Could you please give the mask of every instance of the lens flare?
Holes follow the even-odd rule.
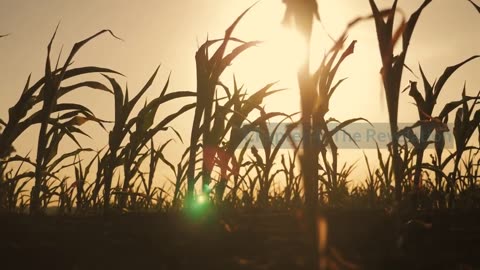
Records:
[[[202,205],[206,203],[207,201],[207,200],[206,196],[202,194],[203,195],[199,195],[197,198],[197,204]]]

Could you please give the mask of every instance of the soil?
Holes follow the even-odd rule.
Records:
[[[51,216],[33,217],[25,215],[0,214],[0,269],[117,269],[308,269],[308,240],[304,220],[298,211],[281,212],[252,210],[247,213],[211,213],[201,218],[179,214],[126,214],[110,216]],[[328,224],[328,252],[322,257],[328,269],[480,269],[480,211],[418,213],[397,220],[383,211],[365,210],[341,211],[337,210],[321,211]]]

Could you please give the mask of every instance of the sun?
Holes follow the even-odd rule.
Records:
[[[241,22],[233,35],[239,37],[243,40],[248,41],[257,40],[262,42],[258,45],[250,49],[236,59],[228,73],[234,73],[238,83],[245,86],[248,92],[252,93],[268,83],[277,82],[274,87],[276,89],[286,89],[277,95],[273,95],[268,98],[268,109],[273,110],[282,111],[286,113],[293,113],[299,110],[300,104],[298,94],[298,89],[297,74],[305,55],[306,44],[303,37],[293,28],[285,27],[282,23],[283,14],[285,10],[283,5],[277,1],[266,1],[258,4]],[[230,79],[232,74],[228,74],[223,78]],[[288,104],[288,108],[284,106]]]
[[[281,24],[283,13],[282,5],[273,5],[270,13],[262,8],[256,12],[252,12],[252,16],[245,19],[237,34],[245,40],[258,40],[262,42],[259,45],[251,49],[240,57],[235,64],[235,74],[247,81],[242,81],[247,85],[258,87],[267,83],[278,81],[282,88],[295,88],[297,84],[296,79],[297,73],[305,54],[306,45],[300,33]]]
[[[265,41],[264,54],[266,59],[271,65],[271,72],[277,72],[292,71],[296,72],[300,66],[303,60],[303,56],[305,55],[306,46],[303,37],[298,32],[291,28],[288,28],[280,24],[277,28],[272,31]]]

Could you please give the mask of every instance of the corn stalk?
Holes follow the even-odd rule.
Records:
[[[417,108],[419,120],[414,126],[420,126],[420,132],[419,137],[416,136],[410,131],[412,127],[408,128],[410,141],[413,143],[416,151],[416,156],[414,180],[414,198],[413,204],[415,208],[417,205],[418,196],[424,153],[427,147],[430,143],[428,139],[435,129],[439,132],[445,131],[449,128],[442,122],[440,118],[436,118],[432,117],[434,109],[437,103],[437,100],[445,84],[453,73],[465,64],[480,56],[473,56],[458,64],[453,66],[447,67],[441,76],[432,85],[428,80],[425,75],[421,66],[419,66],[423,82],[424,94],[423,96],[419,90],[416,82],[410,82],[410,86],[409,95],[415,100],[415,104]],[[402,130],[398,133],[402,134]],[[445,115],[446,111],[443,112]]]
[[[67,70],[77,52],[87,43],[98,36],[104,33],[109,33],[114,36],[110,30],[103,30],[74,45],[62,68],[58,68],[52,69],[50,58],[51,47],[56,34],[56,30],[47,47],[47,58],[45,68],[45,76],[39,94],[35,97],[32,92],[26,87],[18,104],[20,107],[19,111],[12,110],[13,114],[20,113],[13,118],[23,118],[27,109],[21,108],[28,104],[36,103],[36,99],[39,98],[43,104],[41,109],[38,113],[33,115],[30,119],[34,118],[40,125],[39,137],[37,148],[35,175],[35,183],[32,190],[30,210],[32,214],[38,213],[40,209],[40,196],[43,183],[45,180],[45,170],[48,164],[57,153],[60,142],[65,135],[69,137],[80,147],[80,146],[74,135],[76,133],[89,136],[75,126],[82,124],[87,121],[95,121],[101,125],[102,121],[96,118],[90,110],[83,106],[78,104],[58,104],[59,97],[65,94],[73,91],[81,87],[88,87],[104,91],[110,92],[110,90],[102,84],[98,82],[85,82],[70,86],[62,87],[61,82],[66,79]],[[55,112],[62,112],[67,111],[57,119],[50,118],[50,115]],[[70,119],[60,124],[59,119]],[[99,70],[87,70],[90,72],[96,72]],[[88,73],[84,70],[83,72],[77,75]],[[7,144],[12,138],[7,138]]]
[[[225,134],[224,129],[218,130],[214,127],[215,119],[214,105],[217,103],[215,99],[217,86],[221,85],[220,80],[220,76],[229,65],[244,51],[258,44],[258,41],[246,42],[233,38],[232,34],[236,26],[244,16],[251,8],[250,7],[240,15],[226,31],[223,39],[209,40],[202,44],[196,53],[195,57],[196,61],[197,83],[197,106],[195,110],[190,141],[189,163],[187,171],[187,207],[193,200],[194,188],[196,181],[195,172],[196,154],[200,146],[200,139],[202,139],[202,157],[202,169],[201,173],[202,181],[202,191],[208,194],[210,189],[211,175],[217,153],[219,140],[218,134]],[[241,43],[226,55],[226,50],[227,46],[231,41]],[[221,43],[211,58],[209,55],[209,49],[213,44]]]
[[[99,181],[96,190],[97,194],[102,182],[104,186],[104,210],[108,211],[110,207],[110,197],[113,177],[115,169],[119,166],[123,165],[124,171],[124,179],[123,184],[118,202],[120,208],[125,208],[126,204],[127,194],[130,184],[130,182],[139,171],[140,166],[144,158],[142,158],[141,151],[158,132],[168,129],[168,124],[182,114],[195,107],[195,103],[185,105],[176,112],[166,116],[162,119],[158,123],[154,124],[155,116],[160,106],[172,100],[180,98],[195,96],[195,93],[187,91],[180,91],[171,93],[167,93],[169,83],[168,79],[159,96],[144,106],[139,112],[137,116],[130,117],[133,109],[141,98],[151,86],[158,71],[158,67],[153,74],[141,90],[131,99],[129,99],[128,90],[123,91],[115,79],[106,76],[113,88],[115,104],[115,118],[114,125],[109,134],[109,147],[108,151],[102,159],[99,170],[103,172],[103,181]],[[129,134],[129,142],[124,146],[121,145],[126,138]]]
[[[392,154],[392,163],[395,179],[395,196],[398,203],[402,197],[402,183],[404,171],[399,150],[398,123],[398,114],[400,90],[404,65],[410,43],[416,24],[423,9],[429,5],[433,0],[425,0],[422,4],[411,16],[406,23],[403,19],[398,29],[394,29],[395,15],[397,11],[397,6],[398,0],[394,1],[390,10],[386,13],[379,10],[374,0],[369,0],[375,23],[380,53],[382,61],[382,68],[381,72],[385,93],[392,139],[390,146],[390,150]],[[400,37],[402,37],[402,51],[397,55],[394,54],[394,49]],[[386,22],[383,18],[386,17]]]

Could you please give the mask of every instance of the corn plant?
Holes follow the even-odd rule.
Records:
[[[221,106],[217,103],[214,115],[214,121],[212,130],[214,135],[212,135],[217,145],[221,145],[217,149],[216,153],[209,153],[207,156],[211,158],[217,156],[217,163],[220,169],[220,180],[216,186],[216,196],[219,201],[223,198],[223,194],[229,178],[229,176],[233,176],[235,182],[238,184],[239,161],[236,157],[235,152],[241,144],[250,133],[255,131],[262,125],[265,131],[267,127],[267,121],[271,118],[285,114],[276,112],[266,113],[261,106],[264,99],[270,95],[282,90],[269,90],[274,84],[272,83],[267,85],[249,96],[241,93],[243,87],[238,87],[234,77],[234,90],[232,94],[228,93],[228,88],[225,89],[229,97],[227,101]],[[260,112],[260,116],[256,119],[250,122],[247,117],[255,110]],[[244,155],[245,150],[239,154]],[[232,166],[228,166],[231,161]],[[243,159],[240,155],[239,159]]]
[[[345,206],[348,201],[349,192],[349,188],[351,181],[351,175],[355,169],[356,163],[348,164],[346,161],[339,170],[338,173],[338,178],[335,186],[333,186],[332,190],[329,195],[329,200],[328,202],[330,207],[341,207]],[[330,198],[333,198],[334,200],[330,202]]]
[[[366,156],[365,159],[367,167],[368,176],[363,186],[361,185],[367,197],[368,207],[376,207],[375,204],[381,203],[381,205],[391,205],[396,200],[395,195],[395,188],[392,184],[393,176],[394,172],[390,165],[392,160],[392,154],[389,150],[387,159],[385,161],[377,143],[377,158],[379,162],[379,168],[373,170],[370,165]],[[406,180],[402,182],[402,193],[412,194],[413,184],[413,172],[414,168],[413,164],[415,155],[415,148],[411,147],[407,138],[401,138],[403,139],[399,145],[399,153],[401,157],[401,164],[402,168],[407,168],[402,172]],[[401,202],[408,206],[411,201],[405,200]]]
[[[465,208],[477,208],[480,196],[480,192],[478,184],[480,177],[480,160],[478,157],[479,150],[470,150],[467,157],[462,160],[463,169],[464,175],[461,176],[459,180],[459,187],[457,203],[458,204]]]
[[[445,137],[444,132],[447,130],[443,128],[435,128],[435,138],[434,142],[435,150],[435,155],[430,156],[432,160],[431,164],[423,164],[424,169],[431,170],[435,172],[435,177],[436,187],[442,188],[442,180],[448,178],[445,174],[446,167],[452,160],[456,154],[456,150],[454,153],[450,153],[447,157],[443,156],[445,144]],[[440,123],[445,125],[448,121],[450,113],[460,106],[467,102],[478,99],[477,97],[465,96],[460,100],[454,101],[447,103],[437,117],[432,117],[432,119],[428,119],[427,124],[430,122],[438,122],[436,123],[431,123],[438,127]],[[473,148],[471,146],[467,146],[464,150],[469,150]],[[419,125],[423,123],[418,123]]]
[[[414,207],[412,204],[414,201],[413,197],[415,196],[414,187],[414,172],[415,168],[414,163],[415,156],[416,154],[415,147],[412,147],[407,138],[400,138],[403,140],[399,141],[399,153],[401,158],[400,161],[401,161],[400,165],[403,169],[402,174],[404,177],[402,184],[402,195],[404,192],[407,196],[402,200],[403,204],[412,208]]]
[[[285,185],[283,197],[284,197],[285,203],[288,206],[296,205],[297,206],[301,205],[301,174],[296,173],[296,165],[297,159],[301,144],[301,142],[294,147],[293,155],[290,151],[288,154],[288,162],[286,161],[284,153],[281,155],[281,159],[282,171],[284,173],[285,181]],[[292,143],[294,146],[295,144],[293,141]]]
[[[349,46],[342,52],[346,38],[347,31],[357,23],[370,17],[360,17],[349,23],[346,30],[336,41],[328,53],[323,59],[319,68],[314,73],[310,75],[310,42],[312,33],[313,19],[319,13],[312,1],[304,1],[303,7],[297,6],[293,18],[297,29],[306,38],[305,55],[301,66],[298,72],[298,80],[300,91],[302,116],[301,120],[303,136],[303,150],[300,160],[302,167],[306,204],[313,239],[317,239],[316,222],[316,210],[319,192],[319,180],[325,179],[324,183],[331,202],[338,201],[337,195],[345,191],[346,183],[344,178],[339,183],[338,158],[338,149],[333,139],[334,135],[338,132],[343,132],[350,136],[343,129],[351,123],[366,119],[356,118],[340,122],[333,118],[327,119],[325,115],[329,112],[330,99],[338,87],[346,79],[341,79],[335,82],[335,77],[339,68],[346,58],[354,52],[355,41],[351,42]],[[331,122],[338,122],[337,126],[331,129],[327,126]],[[327,147],[331,151],[330,158],[327,153]],[[318,255],[315,251],[314,258]],[[319,174],[321,169],[323,173]],[[321,158],[321,165],[319,155]]]
[[[301,119],[303,139],[302,153],[300,156],[301,169],[303,177],[307,216],[308,220],[309,235],[312,240],[310,248],[312,261],[311,267],[318,270],[318,246],[316,242],[318,238],[318,232],[316,226],[316,210],[318,199],[318,156],[315,152],[314,136],[318,135],[314,133],[312,127],[312,121],[314,105],[317,96],[316,91],[315,82],[310,74],[310,43],[312,32],[314,18],[318,17],[318,8],[316,0],[299,2],[289,1],[284,1],[287,7],[284,19],[286,23],[294,23],[297,30],[304,36],[306,45],[303,58],[297,76],[300,90],[301,110]]]
[[[278,130],[285,120],[290,119],[294,115],[286,115],[279,113],[270,113],[270,115],[277,116],[282,116],[285,118],[273,127],[271,132],[269,131],[267,122],[269,114],[268,114],[263,110],[261,110],[261,116],[250,125],[243,127],[249,130],[252,126],[258,132],[263,151],[263,158],[259,153],[259,152],[253,145],[251,149],[254,157],[254,164],[258,179],[259,190],[258,191],[258,201],[259,205],[264,207],[269,205],[268,204],[270,190],[275,179],[278,174],[282,173],[281,168],[274,171],[275,161],[282,146],[289,136],[296,125],[288,125],[286,129],[279,138],[275,139]]]
[[[188,155],[190,154],[190,148],[187,148],[183,154],[180,160],[176,166],[175,166],[169,161],[165,158],[162,152],[158,152],[159,157],[170,169],[173,172],[175,179],[169,181],[173,184],[174,188],[173,194],[171,194],[172,198],[171,203],[173,209],[177,209],[181,206],[182,200],[185,197],[182,188],[186,185],[188,185],[187,174],[188,167],[191,162]],[[202,160],[197,158],[198,154],[195,157],[195,165]],[[196,176],[199,177],[200,175]]]
[[[393,171],[390,165],[392,158],[390,152],[385,161],[382,154],[377,143],[377,159],[379,162],[379,169],[375,173],[377,178],[380,183],[380,198],[388,204],[391,204],[393,201],[394,188],[393,187]]]
[[[23,168],[25,164],[30,165],[34,167],[36,165],[29,159],[28,154],[26,157],[22,157],[17,155],[18,156],[9,157],[3,160],[0,160],[0,210],[5,210],[10,212],[14,212],[19,203],[19,200],[22,194],[26,192],[25,186],[34,178],[34,172],[29,170],[24,171]],[[12,163],[19,163],[16,166],[16,170],[7,167]]]
[[[369,208],[388,207],[392,206],[394,201],[393,171],[391,165],[392,156],[390,151],[385,159],[377,143],[377,159],[379,164],[377,168],[372,167],[367,155],[364,152],[364,159],[367,171],[367,175],[364,181],[354,186],[349,193],[348,204],[349,202],[351,207],[364,207]],[[413,161],[414,151],[408,148],[409,144],[405,139],[400,151],[403,155],[402,162],[406,160],[408,164],[403,166],[407,166]],[[354,163],[348,167],[344,166],[344,171],[352,173]],[[406,181],[401,188],[409,190],[408,184]]]
[[[99,73],[108,73],[119,74],[118,72],[105,68],[93,66],[89,66],[74,68],[70,68],[69,62],[61,69],[50,70],[50,59],[47,59],[46,75],[31,86],[30,85],[31,76],[28,77],[26,84],[19,99],[16,104],[9,109],[7,123],[0,119],[0,126],[4,127],[2,133],[0,133],[0,158],[4,158],[14,151],[13,143],[23,132],[33,125],[41,123],[42,119],[42,110],[31,112],[34,106],[43,102],[44,96],[47,91],[42,89],[47,88],[47,81],[51,84],[54,77],[57,81],[71,79],[84,75]],[[79,123],[83,121],[96,119],[93,115],[90,110],[78,104],[57,104],[54,101],[54,107],[51,111],[59,113],[65,111],[70,111],[70,113],[63,115],[64,119],[74,116],[71,120],[70,124]],[[76,84],[64,86],[60,86],[61,81],[57,83],[59,88],[53,97],[57,99],[81,87],[86,87],[110,91],[102,83],[95,81],[84,81]],[[70,56],[71,59],[84,44],[105,31],[101,31],[92,37],[76,44]]]
[[[461,107],[457,109],[454,122],[453,134],[454,134],[456,150],[454,162],[453,172],[449,174],[449,178],[448,185],[450,194],[449,195],[449,203],[451,207],[454,204],[457,182],[460,177],[460,170],[459,166],[464,152],[468,149],[468,144],[474,133],[480,127],[480,110],[475,110],[477,104],[478,104],[477,100],[480,96],[480,92],[478,93],[474,102],[469,106],[466,98],[465,87],[462,94],[463,98],[463,102]]]
[[[153,181],[155,177],[155,173],[157,169],[158,163],[162,159],[159,157],[163,156],[163,152],[166,147],[173,139],[167,141],[161,145],[155,150],[154,140],[152,138],[150,141],[150,150],[145,154],[149,155],[149,169],[148,178],[146,178],[144,173],[139,173],[145,194],[146,208],[150,208],[153,204],[154,195],[158,192],[165,192],[160,189],[155,189],[153,186]]]
[[[414,145],[416,152],[416,157],[414,181],[414,191],[416,194],[419,190],[419,186],[422,168],[424,153],[430,143],[428,139],[434,131],[441,132],[446,131],[448,128],[439,118],[432,117],[434,109],[437,104],[437,100],[445,84],[454,72],[462,66],[472,60],[480,56],[473,56],[458,64],[447,68],[439,78],[438,80],[431,84],[426,77],[421,66],[419,67],[423,81],[424,95],[422,95],[418,89],[416,82],[410,82],[410,86],[409,95],[415,100],[415,104],[417,108],[419,121],[413,126],[420,125],[420,133],[418,137],[411,132],[409,126],[409,139]],[[444,110],[443,114],[449,112]],[[416,196],[414,193],[414,200],[416,200]],[[416,205],[415,201],[412,203]],[[446,115],[442,115],[444,118]]]
[[[104,185],[104,175],[106,166],[109,159],[107,158],[109,150],[107,148],[106,153],[105,153],[100,157],[102,151],[101,150],[98,158],[97,156],[96,163],[97,169],[94,180],[92,183],[91,188],[91,195],[89,199],[90,204],[93,209],[97,210],[102,209],[103,204],[102,206],[103,197],[101,193],[102,186]]]
[[[462,159],[462,162],[464,170],[464,175],[460,180],[464,188],[462,189],[475,188],[476,184],[479,179],[479,161],[478,156],[479,150],[473,151],[472,150],[468,152],[469,154],[467,158],[466,159]]]
[[[52,69],[50,58],[50,53],[55,34],[53,36],[47,48],[47,59],[45,67],[45,76],[30,88],[30,76],[17,104],[10,109],[8,123],[4,123],[5,128],[0,137],[0,156],[5,158],[13,149],[12,144],[26,129],[34,124],[40,124],[40,128],[35,166],[35,183],[33,188],[30,207],[33,214],[40,210],[40,196],[42,183],[45,179],[44,171],[47,165],[56,154],[60,140],[66,135],[76,142],[75,133],[86,135],[74,125],[80,125],[87,121],[91,120],[101,124],[100,120],[96,118],[90,110],[82,105],[66,103],[58,104],[57,100],[62,96],[81,87],[86,87],[108,91],[104,85],[95,81],[86,81],[68,86],[60,86],[63,80],[81,75],[100,72],[116,73],[112,70],[95,67],[88,67],[69,69],[72,61],[77,52],[89,41],[106,32],[113,34],[108,30],[104,30],[84,40],[75,44],[63,66],[59,68]],[[41,110],[28,115],[33,106],[43,102]],[[51,114],[55,112],[62,114],[56,118],[51,118]],[[69,119],[63,122],[59,121]]]
[[[313,109],[316,95],[315,90],[315,83],[311,77],[309,68],[310,64],[310,43],[312,32],[314,17],[319,17],[316,1],[306,1],[294,3],[294,1],[283,1],[287,6],[284,19],[284,23],[295,25],[297,30],[303,35],[306,45],[305,53],[302,60],[302,64],[298,72],[298,79],[300,91],[301,103],[301,110],[302,114],[301,118],[303,138],[303,151],[300,157],[301,167],[303,176],[306,205],[307,209],[313,218],[316,206],[318,198],[318,155],[315,155],[313,141],[314,134],[313,133],[311,120],[313,113]],[[312,218],[311,227],[314,228],[315,226]],[[312,234],[312,238],[317,239],[316,234]]]
[[[257,186],[261,176],[258,172],[259,170],[260,156],[258,156],[258,151],[255,146],[251,146],[251,151],[255,159],[251,158],[251,160],[247,168],[242,185],[242,203],[244,206],[251,207],[254,205],[256,196]],[[255,169],[256,174],[252,175],[249,173]]]
[[[54,155],[54,158],[49,158],[46,160],[47,164],[44,168],[44,179],[40,188],[42,192],[39,198],[41,203],[40,204],[41,209],[45,210],[51,202],[57,201],[53,197],[57,198],[59,206],[59,210],[62,214],[66,211],[71,214],[75,198],[73,195],[76,188],[76,182],[68,184],[70,176],[64,176],[60,178],[59,174],[60,174],[65,170],[74,167],[74,168],[81,162],[77,157],[84,152],[91,152],[94,150],[87,148],[79,148],[69,152],[59,155]]]
[[[39,198],[41,211],[45,211],[49,207],[56,203],[58,208],[57,214],[61,214],[72,213],[75,198],[74,193],[76,187],[75,182],[71,183],[69,176],[62,176],[58,175],[64,170],[75,166],[80,162],[75,159],[75,157],[80,153],[84,151],[92,151],[88,149],[77,149],[72,152],[64,154],[50,163],[46,168],[45,177],[41,187],[41,193]],[[73,162],[64,162],[73,157]]]
[[[220,80],[220,76],[229,65],[244,51],[258,44],[258,41],[244,42],[232,37],[232,33],[239,22],[250,9],[250,7],[240,15],[226,31],[223,39],[213,40],[207,40],[197,51],[195,57],[196,62],[197,92],[197,105],[195,110],[190,141],[189,165],[187,171],[188,186],[187,195],[187,201],[192,202],[195,183],[195,157],[200,145],[199,142],[202,138],[203,155],[202,168],[202,191],[208,194],[210,187],[211,175],[217,153],[218,141],[219,134],[225,134],[224,129],[220,126],[216,126],[221,129],[219,130],[211,126],[215,123],[214,111],[215,99],[217,86],[221,85]],[[231,42],[236,42],[241,44],[236,47],[230,53],[226,54],[227,45]],[[213,44],[221,43],[211,58],[209,55],[209,49]]]
[[[346,58],[354,52],[354,48],[356,41],[351,42],[341,55],[335,63],[335,61],[343,46],[344,40],[339,40],[335,45],[327,56],[323,60],[319,68],[313,75],[314,81],[318,84],[315,98],[316,100],[314,104],[312,121],[313,125],[314,143],[315,156],[321,155],[323,175],[326,179],[327,192],[329,193],[329,201],[337,201],[334,194],[338,193],[337,187],[339,187],[338,176],[338,147],[333,139],[336,133],[343,132],[356,144],[350,134],[343,129],[350,124],[359,121],[368,121],[363,118],[355,118],[346,120],[341,122],[333,118],[327,118],[326,114],[328,113],[329,109],[330,100],[338,87],[346,79],[342,79],[334,83],[335,76],[340,66]],[[327,148],[331,150],[330,159],[327,154]],[[329,129],[329,124],[337,124],[333,127]]]
[[[92,188],[93,188],[93,184],[89,184],[87,180],[90,174],[92,167],[99,158],[101,151],[97,151],[94,157],[89,161],[85,167],[83,166],[79,155],[75,156],[75,164],[74,168],[75,172],[74,177],[75,175],[73,186],[75,187],[76,191],[75,197],[76,201],[76,211],[80,213],[84,212],[89,206],[91,208],[89,195]]]
[[[124,169],[124,179],[119,200],[119,207],[124,209],[126,202],[126,193],[130,185],[130,180],[137,174],[142,161],[141,151],[159,131],[168,129],[168,124],[183,113],[195,107],[195,103],[185,105],[178,111],[166,116],[158,123],[154,124],[155,116],[160,106],[172,100],[185,97],[190,97],[195,96],[195,93],[187,91],[180,91],[171,93],[167,93],[169,83],[168,79],[159,96],[144,106],[139,112],[137,116],[130,117],[133,109],[141,98],[151,86],[158,71],[158,67],[144,86],[130,101],[127,88],[124,92],[115,79],[106,76],[110,82],[114,92],[115,108],[115,119],[113,128],[109,133],[108,151],[102,159],[99,170],[103,171],[104,198],[104,207],[107,211],[110,207],[110,193],[115,168],[122,165]],[[121,145],[129,134],[129,142],[124,146]]]
[[[381,73],[385,94],[392,138],[390,148],[392,155],[392,163],[395,179],[395,194],[397,202],[401,200],[402,192],[401,184],[403,177],[403,171],[401,157],[399,152],[398,131],[398,114],[400,90],[404,65],[411,39],[417,22],[422,12],[433,0],[424,0],[420,7],[415,11],[407,21],[403,20],[398,28],[394,30],[395,17],[398,0],[394,1],[390,10],[386,13],[379,10],[374,0],[369,0],[375,23],[380,53],[382,61],[382,68]],[[402,37],[402,48],[399,54],[395,56],[394,48],[400,37]],[[386,21],[383,19],[386,15]]]
[[[377,196],[380,190],[381,181],[380,183],[378,176],[377,178],[378,173],[377,171],[373,171],[371,167],[367,156],[364,153],[364,158],[366,163],[367,171],[368,173],[367,178],[364,184],[362,184],[362,190],[365,194],[369,207],[374,207],[377,201]]]
[[[240,204],[240,200],[238,196],[241,186],[244,182],[246,176],[254,166],[248,166],[252,163],[249,161],[245,161],[245,155],[250,144],[251,135],[245,142],[237,157],[233,156],[235,164],[236,169],[228,175],[227,175],[225,180],[231,177],[233,182],[230,187],[227,181],[222,181],[222,179],[218,182],[215,188],[215,200],[219,205],[222,201],[227,187],[229,187],[229,192],[225,195],[225,199],[224,203],[227,203],[233,206]],[[245,168],[246,166],[248,168],[242,173],[240,168]]]
[[[64,177],[61,181],[59,185],[58,190],[56,195],[58,196],[58,210],[57,212],[59,215],[70,214],[73,212],[73,208],[75,203],[75,198],[74,194],[75,190],[75,185],[74,183],[70,184],[68,182],[69,178],[68,177]]]
[[[142,162],[147,156],[140,153],[141,149],[159,132],[168,129],[169,123],[185,112],[193,108],[196,104],[188,104],[176,113],[169,115],[160,121],[156,126],[152,126],[155,113],[160,106],[171,100],[183,97],[195,96],[193,92],[182,91],[166,94],[165,95],[168,81],[160,97],[152,101],[141,110],[138,115],[136,121],[136,129],[130,135],[128,144],[122,149],[120,156],[124,158],[123,168],[124,168],[124,180],[122,192],[126,192],[130,180],[138,172]],[[119,208],[125,206],[125,197],[121,197]],[[156,164],[150,163],[153,165],[153,170]],[[153,176],[149,179],[153,182]],[[150,174],[154,173],[150,170]]]

